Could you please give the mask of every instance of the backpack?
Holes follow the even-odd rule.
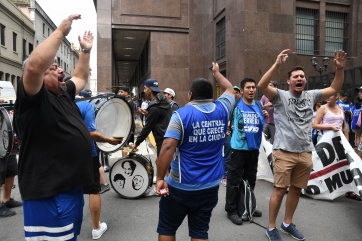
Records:
[[[254,192],[247,180],[242,179],[239,186],[240,194],[239,200],[237,204],[237,212],[240,217],[246,212],[247,214],[248,219],[252,222],[252,217],[255,211],[256,207],[256,200]]]

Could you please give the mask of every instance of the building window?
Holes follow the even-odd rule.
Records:
[[[28,52],[29,56],[32,52],[33,50],[33,44],[31,43],[29,43],[29,48],[28,46],[29,54]]]
[[[16,45],[17,41],[17,35],[14,31],[13,34],[13,51],[16,52],[17,50],[17,43]]]
[[[305,54],[310,55],[319,54],[318,46],[319,34],[319,21],[317,17],[318,15],[318,10],[301,8],[297,8],[296,15],[296,52],[299,54]]]
[[[48,27],[48,36],[50,36],[50,29]]]
[[[348,38],[346,37],[347,33],[348,23],[346,22],[347,16],[347,14],[343,13],[333,12],[327,11],[326,13],[326,17],[325,40],[325,55],[329,56],[333,56],[335,51],[346,49]]]
[[[0,29],[1,39],[0,42],[1,40],[1,45],[5,46],[5,26],[1,24],[0,25]]]
[[[219,60],[225,58],[226,54],[225,39],[225,18],[224,18],[218,22],[216,28],[216,60]]]
[[[45,34],[45,23],[43,23],[43,27],[42,32],[44,36]]]

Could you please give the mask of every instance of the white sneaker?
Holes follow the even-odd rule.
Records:
[[[148,196],[155,196],[159,195],[156,193],[156,189],[154,185],[152,186],[146,190],[145,194],[143,195]]]
[[[107,228],[107,224],[104,222],[100,222],[99,224],[100,228],[98,229],[93,229],[92,232],[92,236],[94,240],[101,238],[102,235],[106,232]]]

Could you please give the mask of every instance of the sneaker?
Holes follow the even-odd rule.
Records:
[[[2,202],[4,206],[6,206],[8,208],[12,208],[22,206],[22,202],[17,201],[12,198],[10,198],[10,200],[6,202]]]
[[[104,172],[109,172],[110,168],[108,165],[105,165],[104,168]]]
[[[305,237],[297,230],[295,225],[292,223],[287,227],[286,228],[282,222],[281,227],[281,231],[290,235],[295,239],[300,241],[305,240]]]
[[[227,183],[227,179],[225,178],[224,177],[221,181],[222,186],[226,187]]]
[[[228,213],[227,217],[229,218],[231,222],[237,225],[242,225],[243,221],[242,218],[241,218],[235,213],[232,214]]]
[[[266,230],[266,235],[270,241],[283,241],[277,229],[277,228],[272,229],[274,230],[269,231],[268,227]]]
[[[262,216],[262,212],[260,210],[256,209],[255,210],[253,214],[254,217],[261,217]]]
[[[244,212],[244,213],[241,218],[243,222],[244,221],[249,221],[249,216],[248,218],[247,212]]]
[[[17,213],[15,211],[10,209],[4,205],[3,204],[0,208],[0,217],[8,217],[13,216]]]
[[[154,185],[152,186],[146,190],[146,191],[144,195],[147,196],[155,196],[159,195],[157,194],[155,186]]]
[[[104,222],[100,222],[99,224],[100,228],[98,229],[93,229],[92,232],[92,236],[94,240],[101,238],[102,235],[106,232],[107,228],[107,224]]]
[[[102,194],[110,190],[110,187],[108,183],[107,185],[101,184],[101,189],[99,193],[100,194]]]

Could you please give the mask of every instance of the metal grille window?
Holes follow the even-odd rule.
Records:
[[[296,52],[299,54],[305,54],[310,55],[319,54],[318,47],[319,32],[318,31],[319,25],[319,21],[317,17],[318,11],[319,10],[301,8],[297,8],[296,11]]]
[[[346,49],[345,47],[348,39],[347,39],[346,35],[347,31],[348,23],[346,22],[347,14],[343,13],[333,12],[327,11],[326,13],[326,17],[325,40],[325,55],[329,56],[333,56],[335,51],[341,50],[342,49]]]
[[[5,46],[5,26],[1,24],[0,25],[0,32],[1,38],[0,42],[1,40],[0,44],[4,46]]]
[[[226,54],[225,41],[225,18],[224,18],[218,22],[216,28],[217,28],[216,37],[216,60],[219,60],[225,58]]]

